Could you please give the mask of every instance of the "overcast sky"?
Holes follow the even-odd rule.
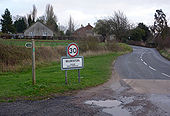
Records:
[[[89,23],[93,25],[97,20],[98,19],[104,18],[108,16],[112,16],[114,12],[119,10],[123,12],[127,17],[131,23],[138,24],[136,23],[142,22],[147,25],[152,25],[154,20],[154,14],[156,9],[162,9],[163,11],[167,16],[167,19],[170,23],[170,0],[0,0],[0,15],[4,14],[5,9],[8,8],[11,13],[12,16],[21,15],[21,16],[25,16],[31,12],[33,4],[35,4],[37,8],[38,12],[37,13],[38,17],[44,15],[46,6],[47,4],[51,4],[54,8],[54,11],[57,17],[60,24],[61,25],[65,25],[66,27],[69,18],[67,18],[71,15],[76,23],[78,25],[82,24],[85,25]]]

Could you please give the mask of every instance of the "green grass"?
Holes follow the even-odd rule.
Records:
[[[35,44],[36,44],[37,47],[45,46],[49,46],[53,47],[61,45],[59,46],[67,46],[69,41],[55,40],[36,40]],[[0,43],[2,43],[6,45],[22,46],[26,46],[24,45],[28,42],[31,42],[31,40],[20,40],[10,39],[4,40],[6,39],[0,39]]]
[[[44,97],[54,93],[63,93],[72,90],[82,89],[87,87],[94,86],[101,84],[108,80],[111,74],[111,66],[114,59],[118,57],[122,53],[111,53],[109,54],[85,58],[85,68],[81,70],[80,69],[81,77],[81,83],[78,83],[78,77],[77,70],[68,71],[68,80],[69,84],[65,86],[65,71],[61,71],[60,67],[60,63],[55,62],[45,67],[41,67],[36,70],[36,82],[37,82],[35,86],[32,85],[32,75],[31,70],[25,71],[27,72],[14,73],[10,72],[6,73],[1,73],[0,76],[0,97],[1,101],[6,100],[16,99],[19,97],[23,97],[29,99],[33,99],[37,97],[43,96]]]
[[[132,52],[133,51],[132,47],[131,47],[126,44],[122,43],[118,43],[118,45],[122,50],[123,54],[124,53]]]
[[[160,54],[169,60],[170,60],[170,52],[169,52],[166,50],[160,50],[160,52],[159,50]]]
[[[55,62],[39,65],[36,70],[36,84],[34,87],[32,84],[32,75],[31,68],[23,69],[22,71],[18,72],[0,72],[0,102],[4,102],[4,101],[8,100],[9,102],[14,101],[17,99],[36,99],[48,97],[56,93],[59,94],[74,90],[80,90],[89,87],[98,85],[103,83],[107,81],[109,78],[111,74],[111,67],[112,63],[116,58],[122,54],[132,51],[132,48],[125,44],[120,44],[118,45],[122,48],[120,52],[116,52],[103,55],[95,56],[85,57],[84,65],[85,65],[84,69],[80,70],[81,76],[81,83],[78,83],[78,77],[77,70],[68,71],[68,85],[65,85],[65,71],[61,71],[60,64],[60,62]]]

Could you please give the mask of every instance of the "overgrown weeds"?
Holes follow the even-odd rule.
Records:
[[[0,44],[0,71],[4,72],[11,71],[18,71],[31,67],[32,55],[31,49],[20,46],[9,45],[5,44]],[[81,55],[86,56],[91,56],[113,52],[124,51],[122,45],[115,41],[109,41],[106,43],[99,43],[98,39],[93,37],[87,37],[85,38],[81,38],[77,43],[80,49],[80,51]],[[50,62],[56,61],[60,61],[61,56],[66,56],[65,46],[54,46],[56,47],[48,46],[45,46],[41,47],[36,47],[36,51],[35,49],[36,55],[36,64],[43,64],[43,63],[47,64]]]
[[[99,45],[99,42],[97,38],[93,37],[89,36],[91,37],[81,38],[78,42],[78,44],[81,52],[92,51],[99,51],[101,49]]]
[[[16,71],[23,68],[23,67],[30,66],[31,64],[32,54],[31,49],[19,46],[12,46],[1,44],[0,45],[0,66],[2,72],[11,71]],[[49,62],[55,61],[59,60],[61,56],[65,54],[65,47],[63,46],[60,46],[56,47],[36,47],[36,63]]]

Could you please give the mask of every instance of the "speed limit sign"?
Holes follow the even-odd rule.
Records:
[[[79,49],[76,43],[72,43],[68,45],[67,50],[67,56],[70,57],[75,57],[79,55]]]

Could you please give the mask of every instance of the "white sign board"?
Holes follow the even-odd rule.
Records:
[[[66,57],[62,57],[61,60],[61,70],[67,70],[78,69],[82,69],[84,66],[84,58],[81,56],[77,57],[71,58]]]
[[[32,48],[32,43],[30,42],[28,42],[25,44],[26,48]]]

